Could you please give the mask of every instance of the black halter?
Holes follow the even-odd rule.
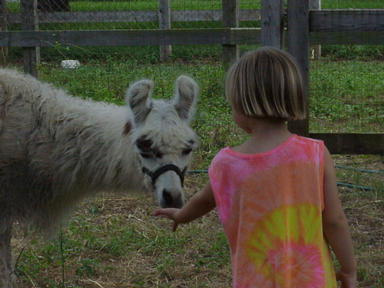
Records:
[[[187,169],[186,166],[183,170],[179,170],[181,169],[175,165],[171,164],[167,164],[158,168],[158,169],[153,172],[148,169],[145,167],[142,168],[142,172],[150,176],[152,181],[152,185],[155,185],[155,183],[158,177],[164,173],[168,171],[174,171],[180,178],[180,180],[183,187],[184,179],[184,177]]]

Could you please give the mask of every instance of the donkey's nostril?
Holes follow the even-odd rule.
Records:
[[[175,197],[173,196],[171,192],[167,190],[163,190],[163,199],[164,207],[167,208],[171,207],[174,208],[181,208],[183,205],[183,203],[181,195],[179,194]]]
[[[163,193],[163,197],[166,207],[171,207],[171,205],[173,201],[172,196],[170,192],[166,190],[164,190]]]

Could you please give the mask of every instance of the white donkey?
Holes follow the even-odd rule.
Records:
[[[185,201],[182,186],[185,172],[193,149],[197,144],[196,135],[188,125],[193,113],[199,88],[192,79],[186,76],[180,76],[175,83],[175,95],[172,100],[156,100],[149,98],[154,84],[148,80],[141,80],[131,85],[126,92],[127,107],[83,100],[69,96],[63,91],[30,77],[11,70],[0,69],[0,287],[12,287],[12,275],[10,243],[12,223],[16,221],[33,225],[41,229],[50,228],[83,197],[100,191],[117,190],[123,191],[140,190],[154,192],[159,205],[163,207],[181,207]]]

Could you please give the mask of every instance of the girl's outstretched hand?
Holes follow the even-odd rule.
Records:
[[[177,217],[177,213],[178,213],[180,209],[174,208],[167,208],[165,209],[158,209],[153,212],[153,216],[159,216],[167,218],[173,220],[173,226],[172,231],[175,232],[177,228],[179,223]]]
[[[341,271],[339,271],[336,275],[337,281],[338,279],[341,283],[341,288],[356,288],[356,275],[354,274],[348,274]]]
[[[181,209],[173,208],[158,209],[153,212],[153,216],[159,216],[167,218],[173,220],[173,226],[172,230],[175,232],[179,224],[188,223],[206,214],[210,211],[215,207],[215,202],[212,190],[209,181],[204,188],[193,196]]]

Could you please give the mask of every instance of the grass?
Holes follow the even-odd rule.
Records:
[[[384,62],[344,61],[334,61],[325,60],[312,62],[311,77],[311,111],[310,116],[313,120],[311,123],[311,130],[318,132],[382,132],[384,125],[384,80]]]
[[[129,60],[118,62],[114,57],[105,61],[99,60],[94,60],[84,64],[78,70],[63,70],[54,63],[45,64],[40,67],[40,77],[58,86],[67,89],[70,93],[81,97],[120,104],[124,104],[123,93],[130,83],[141,78],[148,78],[156,81],[154,95],[160,97],[171,97],[173,90],[173,81],[181,74],[187,74],[196,79],[202,89],[197,112],[193,126],[201,136],[201,144],[197,156],[201,161],[200,168],[206,168],[212,158],[212,152],[226,145],[235,145],[244,139],[245,135],[233,125],[229,109],[223,97],[223,89],[224,71],[220,62],[213,57],[205,58],[204,53],[194,60],[180,59],[175,59],[167,63],[159,64],[155,58],[152,59],[149,52],[147,61],[142,58],[142,62]],[[310,132],[383,132],[384,120],[384,64],[380,62],[369,62],[357,60],[349,61],[330,61],[325,59],[311,62]],[[188,56],[193,59],[195,54],[188,54],[188,50],[183,49],[176,54]],[[150,51],[150,46],[143,50]],[[157,46],[153,53],[157,53]]]
[[[149,195],[110,195],[106,193],[84,203],[77,209],[69,224],[62,228],[62,238],[58,237],[48,243],[38,240],[26,242],[20,234],[13,241],[14,251],[21,255],[16,266],[22,288],[31,287],[33,282],[36,287],[166,287],[172,288],[181,287],[195,288],[199,287],[231,287],[231,275],[229,253],[225,238],[215,212],[190,224],[181,226],[176,233],[170,232],[170,222],[162,219],[155,219],[150,216],[155,207]],[[384,287],[383,279],[384,273],[382,267],[384,251],[383,242],[384,236],[380,219],[384,216],[384,193],[383,189],[371,193],[341,188],[340,192],[345,211],[349,220],[359,266],[358,274],[360,287],[380,288]],[[338,156],[336,162],[350,165],[369,166],[384,169],[383,159],[372,157],[365,159],[354,157],[347,159]],[[207,178],[203,176],[187,176],[186,189],[189,198]],[[338,170],[339,176],[346,180],[355,180],[355,175]],[[372,179],[361,179],[362,182],[368,181],[373,184]],[[21,247],[25,247],[21,254]]]
[[[349,8],[362,9],[374,9],[383,8],[384,6],[384,1],[382,0],[363,0],[365,1],[357,0],[324,0],[320,3],[322,3],[322,8],[325,9],[345,9]]]
[[[54,238],[48,241],[24,233],[16,225],[12,244],[16,260],[16,271],[21,287],[65,287],[69,288],[88,287],[175,287],[204,288],[231,287],[231,275],[229,253],[225,238],[215,211],[193,223],[183,226],[175,233],[171,233],[169,221],[150,217],[156,205],[149,195],[112,195],[107,192],[87,201],[76,208],[73,217],[63,224]],[[196,79],[201,89],[201,93],[193,127],[201,138],[200,147],[195,153],[191,169],[206,169],[216,152],[224,146],[238,144],[247,137],[233,125],[229,109],[223,98],[224,69],[221,64],[221,46],[173,46],[173,54],[169,62],[160,64],[158,60],[158,47],[65,47],[59,45],[42,49],[43,62],[39,69],[41,79],[63,88],[80,97],[123,105],[124,91],[131,82],[141,78],[149,78],[155,81],[154,97],[171,97],[173,90],[173,82],[179,74],[187,74]],[[384,132],[384,48],[380,46],[336,46],[328,45],[322,47],[323,59],[311,62],[310,71],[310,126],[311,132]],[[337,169],[338,179],[343,182],[370,187],[374,190],[366,191],[340,187],[340,196],[350,225],[358,263],[358,275],[360,287],[384,288],[384,231],[382,225],[384,214],[384,175],[363,173],[351,170]],[[76,11],[102,10],[106,11],[156,9],[157,1],[96,1],[71,1],[71,10]],[[346,156],[334,155],[336,164],[384,171],[384,156]],[[327,0],[322,2],[323,8],[384,8],[384,0],[358,1],[341,1]],[[78,26],[74,25],[60,26],[69,29],[121,29],[154,28],[157,24],[98,24]],[[173,9],[219,9],[221,1],[171,1]],[[205,174],[193,175],[186,177],[185,189],[188,198],[198,191],[208,178]],[[82,65],[77,70],[65,70],[58,68],[61,59],[79,59]],[[16,65],[21,56],[21,49],[11,49],[10,62]],[[240,1],[240,8],[259,8],[259,1]],[[213,27],[219,23],[193,23],[194,27]],[[7,3],[14,12],[19,8],[12,3]],[[242,52],[254,48],[249,46],[241,46]],[[40,29],[52,29],[56,27],[42,25]],[[177,23],[175,27],[187,27],[185,23]]]
[[[57,64],[47,64],[40,67],[41,78],[61,87],[65,87],[72,94],[101,101],[105,101],[123,104],[123,92],[130,83],[141,78],[149,78],[154,80],[156,84],[154,93],[160,97],[171,97],[173,90],[173,81],[181,74],[188,74],[197,80],[201,88],[201,96],[194,126],[203,136],[201,147],[202,159],[207,159],[206,165],[210,159],[205,156],[206,152],[224,145],[234,145],[236,141],[241,141],[242,134],[233,126],[229,110],[223,96],[223,86],[224,72],[220,62],[215,61],[211,58],[208,62],[198,59],[194,63],[177,60],[162,64],[143,64],[136,61],[126,61],[118,63],[114,60],[98,61],[84,65],[76,71],[60,69]],[[311,63],[310,127],[312,132],[382,132],[384,121],[383,109],[384,105],[384,64],[380,62],[348,61],[335,61],[322,60]],[[229,143],[222,141],[226,134],[238,135]],[[84,89],[84,83],[87,83],[87,89]],[[95,79],[90,83],[88,79]]]
[[[81,11],[139,11],[143,10],[150,11],[154,11],[158,9],[158,0],[150,0],[148,1],[71,1],[70,4],[71,10],[76,12]],[[221,1],[193,0],[195,1],[170,1],[172,11],[173,10],[219,10],[222,6]],[[260,9],[260,1],[251,1],[247,2],[243,1],[245,2],[240,2],[240,9]],[[21,6],[17,3],[7,3],[8,9],[12,12],[18,12]]]
[[[16,270],[22,287],[197,287],[231,287],[230,259],[227,244],[215,212],[193,223],[184,226],[176,233],[170,233],[170,222],[150,217],[156,206],[149,195],[112,195],[105,193],[82,204],[57,236],[51,241],[45,242],[34,237],[25,237],[17,227],[13,245],[17,260]],[[76,70],[61,70],[56,63],[45,63],[39,67],[41,79],[59,86],[80,97],[122,104],[124,91],[130,82],[142,78],[149,78],[155,81],[154,97],[168,98],[172,96],[174,79],[180,74],[187,74],[196,79],[202,89],[193,127],[201,137],[201,145],[195,154],[191,169],[206,169],[215,153],[223,146],[237,144],[247,137],[233,125],[228,107],[223,98],[223,87],[224,71],[219,60],[214,57],[192,57],[183,59],[173,59],[166,63],[160,64],[154,59],[138,61],[118,61],[114,58],[89,61]],[[382,131],[383,124],[376,122],[382,115],[384,102],[383,63],[357,60],[331,61],[327,59],[311,62],[311,88],[313,92],[311,107],[311,129],[318,131]],[[384,238],[381,220],[384,216],[384,191],[382,175],[358,173],[354,171],[337,169],[339,180],[347,183],[373,187],[374,191],[361,191],[348,188],[340,188],[341,199],[350,223],[358,260],[360,287],[383,288]],[[379,156],[334,156],[337,164],[380,170],[384,170],[384,158]],[[185,188],[188,198],[195,194],[206,180],[207,175],[188,175]],[[366,112],[368,107],[378,109],[372,114]],[[344,109],[348,105],[357,105],[357,109]]]
[[[42,65],[41,70],[42,78],[49,80],[49,73],[55,73],[54,84],[66,88],[73,94],[95,99],[101,101],[111,101],[115,103],[123,103],[122,92],[130,82],[140,78],[150,78],[158,83],[154,91],[161,96],[171,96],[173,89],[172,82],[179,74],[186,73],[197,79],[201,88],[200,104],[195,124],[196,128],[203,129],[209,124],[224,123],[230,124],[231,120],[228,108],[223,98],[223,86],[224,72],[220,63],[212,58],[206,62],[202,58],[187,63],[180,59],[164,64],[145,64],[135,61],[127,61],[116,63],[115,60],[99,61],[85,65],[76,71],[61,70],[57,64]],[[325,60],[311,62],[310,85],[311,93],[310,114],[312,132],[381,132],[384,124],[384,117],[383,113],[384,101],[384,63],[380,62],[352,61],[331,61]],[[87,79],[97,79],[84,90],[83,83],[87,82]],[[220,129],[216,132],[224,134],[232,131]],[[73,81],[74,76],[78,81]]]
[[[158,6],[158,0],[138,1],[79,1],[70,1],[71,11],[128,11],[151,10],[156,10]],[[361,9],[376,9],[384,7],[384,0],[367,0],[363,1],[357,0],[323,0],[321,5],[323,9],[346,9],[350,8]],[[211,9],[216,10],[221,9],[222,5],[220,0],[206,1],[208,0],[197,0],[189,1],[183,0],[185,1],[171,1],[171,10],[207,10]],[[260,1],[251,1],[247,0],[245,1],[239,1],[239,5],[240,9],[260,9]],[[19,3],[7,3],[8,8],[11,12],[15,12],[19,11]]]

